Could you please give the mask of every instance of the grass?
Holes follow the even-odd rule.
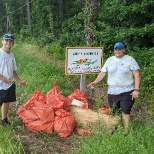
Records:
[[[63,62],[57,62],[53,57],[49,57],[44,53],[42,53],[38,50],[40,50],[37,46],[27,45],[23,45],[25,46],[21,46],[19,51],[18,46],[14,46],[14,55],[15,55],[18,67],[18,73],[23,80],[27,83],[27,87],[23,89],[22,87],[22,89],[18,87],[17,92],[22,93],[26,95],[33,93],[36,89],[40,90],[42,93],[46,93],[53,88],[53,83],[56,82],[60,87],[62,94],[67,96],[68,95],[73,92],[74,88],[72,84],[71,77],[67,77],[65,74],[65,69],[64,71],[65,63]]]
[[[19,106],[23,104],[28,96],[34,92],[37,89],[46,94],[49,90],[53,88],[53,82],[57,82],[60,88],[62,94],[66,96],[72,93],[79,84],[79,76],[69,77],[65,75],[64,66],[65,65],[63,61],[59,61],[50,56],[49,56],[36,46],[32,45],[18,43],[18,44],[13,47],[13,52],[16,58],[18,69],[17,73],[18,73],[21,79],[27,83],[27,87],[24,88],[17,86],[17,105],[14,104],[14,108],[10,109],[9,116],[12,122],[10,127],[0,127],[0,154],[13,154],[40,153],[35,151],[27,152],[26,147],[30,146],[23,142],[24,137],[19,132],[25,129],[23,124],[18,118],[16,112]],[[70,142],[75,146],[73,154],[121,154],[153,154],[154,152],[153,148],[154,140],[154,130],[153,125],[143,125],[132,120],[129,134],[126,136],[123,135],[123,129],[121,123],[115,132],[111,135],[107,134],[102,130],[102,132],[94,135],[79,137],[79,145],[76,145],[75,139]],[[43,140],[42,144],[45,148],[45,142],[52,142],[52,137],[58,135],[56,134],[48,135],[44,133],[34,133],[35,137]],[[36,148],[40,148],[37,141],[34,146]],[[59,154],[61,153],[57,148],[55,154]],[[98,100],[97,106],[99,106],[99,102]],[[76,150],[78,146],[79,150]],[[34,149],[32,149],[38,151],[40,150]],[[68,151],[63,151],[66,153]],[[65,139],[62,141],[65,142]]]
[[[13,131],[12,127],[0,127],[0,133],[1,131],[0,140],[0,154],[12,154],[10,153],[17,154],[22,154],[24,153],[24,149],[22,143],[21,145],[22,136],[18,135],[16,135],[14,129]]]
[[[154,141],[153,139],[154,135],[154,131],[153,127],[149,126],[145,126],[139,127],[139,125],[132,124],[134,125],[131,126],[132,128],[127,136],[124,136],[122,132],[123,128],[120,126],[119,125],[116,131],[113,135],[109,135],[105,133],[100,133],[93,136],[90,136],[82,138],[82,144],[81,142],[82,147],[77,151],[72,154],[103,154],[116,154],[114,153],[121,154],[153,154],[154,150],[153,147]]]

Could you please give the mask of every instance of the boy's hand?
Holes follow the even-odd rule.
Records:
[[[7,84],[13,83],[12,82],[12,80],[7,78],[4,78],[3,81],[4,82]]]
[[[22,81],[20,81],[19,84],[21,87],[25,87],[26,85],[26,83]]]

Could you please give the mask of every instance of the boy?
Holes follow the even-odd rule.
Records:
[[[26,83],[22,81],[21,81],[16,72],[17,68],[15,59],[14,55],[10,51],[14,44],[14,38],[12,34],[6,34],[3,36],[2,43],[2,48],[0,48],[0,104],[1,108],[2,118],[1,124],[4,126],[8,124],[9,124],[8,117],[7,119],[9,107],[9,103],[12,102],[16,101],[16,96],[15,92],[16,86],[14,80],[15,79],[18,83],[20,86],[25,87],[26,85]]]

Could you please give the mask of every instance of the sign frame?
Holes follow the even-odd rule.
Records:
[[[104,57],[104,47],[66,47],[65,67],[65,74],[68,75],[73,75],[90,74],[96,74],[100,73],[101,69],[103,65]]]

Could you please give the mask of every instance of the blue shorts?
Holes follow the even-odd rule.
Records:
[[[14,82],[11,87],[9,89],[5,90],[0,90],[0,105],[1,107],[3,103],[13,102],[16,101],[16,92],[15,94],[16,86]]]
[[[111,108],[113,108],[113,112],[116,112],[118,109],[118,111],[120,110],[125,114],[130,114],[131,109],[134,104],[134,98],[132,101],[132,95],[129,95],[134,91],[130,91],[128,92],[122,93],[118,95],[112,95],[108,94],[108,102]]]

